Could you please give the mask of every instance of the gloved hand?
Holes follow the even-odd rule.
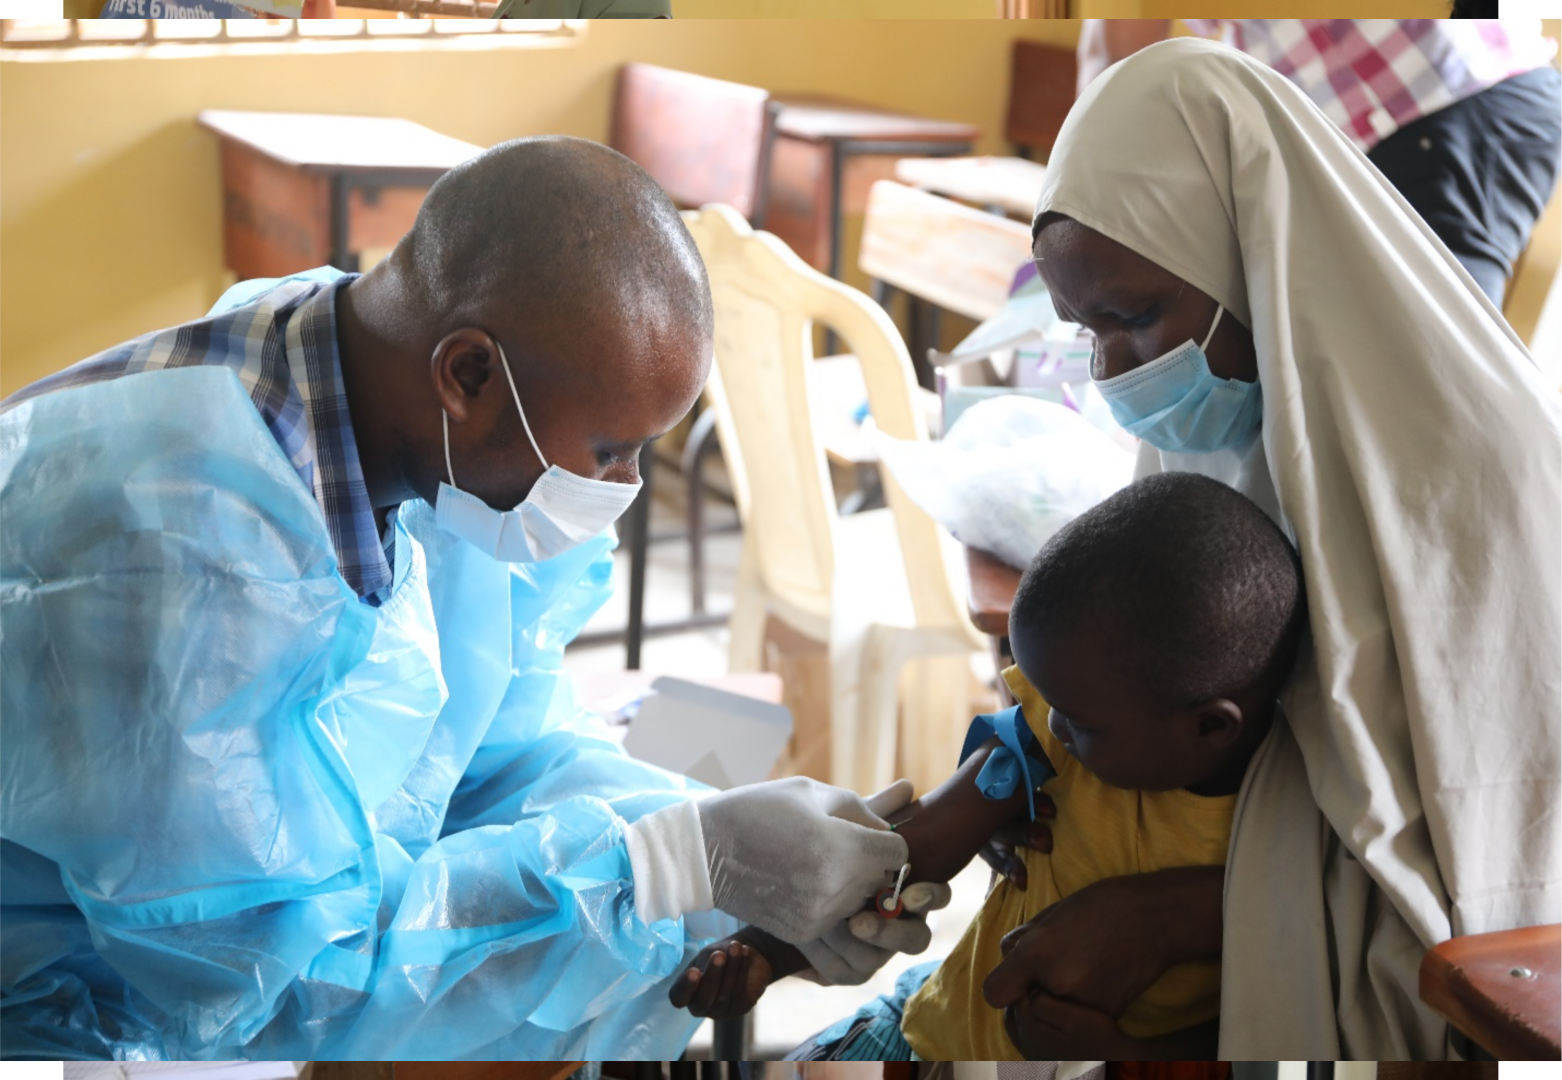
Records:
[[[733,789],[701,799],[697,804],[707,858],[714,906],[789,943],[813,941],[856,910],[908,860],[907,845],[861,796],[805,777],[795,777]],[[911,799],[911,784],[903,780],[873,798],[878,805],[900,807]]]
[[[948,906],[952,893],[947,883],[921,882],[906,887],[901,894],[904,911],[899,918],[887,919],[872,911],[860,911],[837,924],[816,940],[799,944],[797,948],[809,962],[816,981],[824,985],[859,985],[870,979],[895,953],[920,954],[930,944],[931,932],[924,917],[926,912]]]

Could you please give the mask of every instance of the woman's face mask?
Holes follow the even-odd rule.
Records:
[[[1217,307],[1215,318],[1202,344],[1190,340],[1162,357],[1110,379],[1094,381],[1118,423],[1135,436],[1166,452],[1207,452],[1245,447],[1255,438],[1262,424],[1262,400],[1260,383],[1220,378],[1212,374],[1204,351],[1219,324],[1223,308]]]
[[[508,511],[497,511],[475,496],[456,488],[451,465],[447,414],[442,413],[448,481],[440,483],[435,510],[437,524],[498,560],[515,563],[539,562],[563,553],[603,531],[627,510],[638,494],[642,483],[624,484],[582,477],[547,462],[531,431],[502,347],[495,341],[496,347],[529,443],[546,470],[519,505]]]
[[[1118,242],[1062,214],[1046,214],[1039,222],[1033,249],[1037,267],[1051,294],[1059,316],[1087,327],[1098,339],[1091,375],[1122,427],[1163,451],[1206,452],[1249,445],[1261,424],[1262,405],[1252,336],[1233,318],[1221,329],[1223,310],[1207,293],[1192,298],[1188,281]],[[1221,341],[1213,374],[1207,349],[1219,328]],[[1202,311],[1215,311],[1207,330]]]

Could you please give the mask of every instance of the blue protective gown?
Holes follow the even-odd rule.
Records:
[[[623,825],[696,790],[695,783],[628,758],[575,704],[561,651],[610,592],[611,534],[542,564],[503,565],[435,527],[429,505],[409,502],[398,513],[394,591],[378,610],[360,601],[341,578],[322,513],[228,368],[194,367],[137,374],[37,397],[0,416],[0,874],[0,1043],[6,1056],[52,1058],[676,1058],[698,1021],[666,1004],[667,982],[731,920],[638,922]]]

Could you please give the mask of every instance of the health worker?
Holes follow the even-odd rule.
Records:
[[[926,947],[925,921],[896,919],[856,940],[844,922],[907,856],[881,817],[910,799],[904,781],[871,800],[799,777],[719,793],[627,757],[575,704],[561,651],[609,594],[614,521],[636,497],[640,448],[678,422],[701,392],[712,357],[712,309],[704,267],[676,209],[646,173],[620,154],[586,140],[546,137],[507,142],[452,170],[431,188],[413,227],[386,260],[361,276],[328,269],[234,287],[207,317],[117,346],[17,392],[0,412],[0,714],[3,718],[0,1040],[6,1056],[60,1059],[677,1058],[699,1021],[667,1004],[667,982],[736,918],[802,945],[823,982],[861,982],[894,951]]]

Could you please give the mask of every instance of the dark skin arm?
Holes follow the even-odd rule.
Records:
[[[908,844],[910,868],[908,882],[947,882],[977,855],[999,827],[1010,821],[1027,804],[1023,789],[1004,800],[988,800],[976,787],[975,778],[999,742],[995,736],[976,750],[945,783],[926,796],[911,803],[888,818]],[[750,926],[702,951],[668,994],[674,1007],[686,1007],[697,1016],[729,1017],[750,1011],[771,981],[805,970],[810,964],[796,948]]]
[[[1080,1004],[1040,993],[1025,997],[1004,1010],[1005,1029],[1016,1048],[1029,1060],[1214,1060],[1217,1055],[1218,1019],[1162,1036],[1137,1040],[1121,1032],[1112,1016]]]
[[[1178,963],[1219,959],[1221,951],[1224,867],[1181,868],[1103,879],[1067,896],[1003,938],[1004,958],[984,982],[984,995],[989,1005],[1004,1009],[1036,991],[1102,1009],[1115,1018],[1168,968]]]

